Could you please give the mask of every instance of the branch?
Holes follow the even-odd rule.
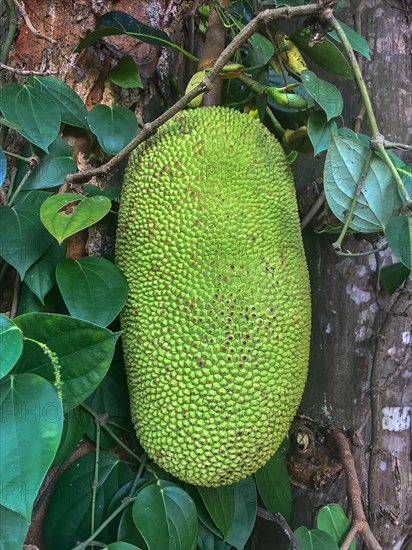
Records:
[[[288,538],[291,544],[292,550],[300,550],[300,546],[295,536],[288,523],[280,513],[273,513],[266,510],[264,508],[258,507],[257,510],[257,515],[273,523],[277,524],[281,527],[285,534]]]
[[[45,76],[56,74],[57,74],[57,71],[47,71],[41,72],[43,71],[28,70],[16,68],[14,68],[5,64],[1,63],[0,64],[0,69],[5,71],[24,76],[34,75]]]
[[[14,2],[25,22],[30,31],[38,38],[40,38],[54,44],[56,42],[55,40],[40,32],[34,27],[27,13],[24,3],[19,1],[20,0],[13,0]]]
[[[341,431],[335,430],[331,433],[331,437],[337,447],[346,475],[348,497],[352,512],[352,526],[339,550],[348,550],[351,542],[357,533],[359,534],[369,550],[383,550],[373,534],[369,526],[363,509],[361,497],[361,490],[358,479],[349,441],[345,435]]]
[[[327,9],[331,9],[337,0],[319,0],[318,2],[306,5],[290,7],[289,6],[262,11],[243,28],[223,51],[214,64],[212,69],[199,85],[180,99],[160,116],[152,122],[144,124],[141,130],[131,142],[108,162],[94,169],[67,175],[64,183],[59,192],[65,192],[72,183],[83,183],[96,176],[100,176],[111,170],[114,166],[157,131],[157,129],[189,104],[192,99],[205,92],[211,90],[214,82],[218,77],[221,70],[234,54],[259,28],[262,23],[267,24],[273,21],[292,18],[319,14]]]

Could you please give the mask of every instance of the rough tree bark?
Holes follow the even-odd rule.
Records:
[[[305,230],[306,248],[311,275],[313,298],[313,333],[310,371],[301,411],[316,421],[300,420],[295,429],[315,432],[316,451],[310,462],[315,465],[313,477],[300,479],[296,468],[302,458],[303,470],[307,469],[304,456],[294,449],[295,480],[300,486],[294,490],[294,525],[312,525],[319,507],[329,502],[345,502],[345,480],[339,464],[328,449],[323,430],[332,426],[346,428],[353,438],[355,456],[366,509],[374,531],[384,548],[396,550],[412,548],[412,494],[410,413],[411,409],[411,326],[410,289],[391,298],[377,287],[377,275],[382,260],[385,265],[394,261],[387,251],[381,261],[373,255],[359,258],[337,257],[331,247],[334,237],[314,234],[310,227]],[[193,34],[192,13],[197,3],[178,0],[94,1],[27,0],[24,5],[35,28],[58,42],[52,43],[35,37],[20,18],[18,35],[9,59],[9,65],[31,69],[49,69],[57,71],[57,76],[73,86],[89,107],[95,104],[117,102],[133,107],[140,120],[152,120],[173,99],[169,86],[170,67],[181,78],[185,71],[194,71],[176,54],[120,37],[108,37],[105,47],[92,47],[73,57],[72,52],[79,39],[94,26],[97,16],[112,9],[124,10],[146,23],[164,29],[177,41],[191,42]],[[364,65],[365,75],[383,134],[392,141],[407,142],[412,104],[408,88],[411,74],[409,57],[408,26],[411,16],[404,1],[367,0],[362,14],[363,32],[370,41],[372,61]],[[136,95],[124,94],[118,96],[106,78],[113,60],[127,53],[134,57],[145,80],[146,90]],[[296,167],[296,177],[300,190],[309,189],[313,194],[303,192],[304,211],[315,198],[315,181],[321,170],[320,162],[303,160]],[[278,548],[276,527],[258,517],[257,527],[248,547],[260,550]],[[359,114],[360,101],[353,83],[344,83],[346,106],[345,118],[348,122]],[[82,154],[88,147],[87,139],[80,130],[68,136],[80,163],[84,162]],[[353,252],[369,251],[373,246],[368,240],[351,238],[346,245]],[[350,24],[359,2],[352,0],[339,17]]]

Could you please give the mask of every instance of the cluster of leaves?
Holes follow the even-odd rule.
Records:
[[[125,107],[96,105],[89,113],[78,95],[68,85],[51,76],[32,76],[23,84],[8,84],[0,90],[1,124],[17,131],[27,140],[7,189],[7,204],[0,205],[0,258],[18,272],[22,282],[18,315],[12,320],[0,314],[0,358],[1,476],[2,480],[0,542],[5,547],[20,548],[26,535],[38,491],[49,469],[65,463],[85,435],[96,444],[96,450],[78,458],[58,477],[48,510],[44,531],[48,548],[87,548],[77,541],[99,541],[111,550],[156,549],[161,548],[242,549],[251,534],[256,518],[258,494],[268,510],[291,520],[291,489],[284,460],[285,446],[255,475],[229,487],[205,489],[183,485],[147,462],[140,451],[136,452],[130,420],[121,354],[116,345],[119,336],[116,319],[126,300],[127,286],[122,274],[109,259],[89,256],[78,260],[65,259],[65,239],[111,214],[113,190],[84,185],[85,195],[52,192],[77,168],[69,144],[59,136],[62,123],[92,132],[106,156],[116,155],[137,132],[136,117]],[[268,95],[254,96],[242,80],[225,80],[224,103],[237,108],[253,100],[262,119],[269,112],[275,130],[291,150],[312,150],[315,156],[328,149],[325,164],[325,188],[329,206],[339,220],[344,224],[365,165],[369,168],[349,226],[354,232],[383,232],[402,262],[394,266],[387,285],[396,289],[400,276],[407,277],[410,269],[410,218],[398,215],[402,203],[386,163],[372,151],[369,138],[339,126],[344,101],[337,88],[308,69],[294,76],[272,62],[280,59],[279,43],[256,33],[235,57],[262,87],[287,87],[306,101],[304,110],[278,104]],[[120,11],[101,16],[97,28],[80,42],[79,50],[106,36],[125,33],[157,46],[170,46],[188,55],[162,31],[146,26]],[[317,529],[297,528],[295,535],[302,548],[337,549],[349,529],[349,522],[340,506],[332,503],[318,512]],[[291,38],[319,67],[343,78],[352,78],[352,70],[331,33],[313,47],[309,47],[310,29],[302,29]],[[126,55],[109,74],[116,86],[141,87],[141,79],[132,57]],[[247,1],[236,1],[222,16],[233,35],[253,17]],[[368,57],[367,42],[355,32],[344,27],[354,49]],[[410,188],[410,168],[392,157],[406,184]],[[5,152],[0,149],[0,185],[4,183],[7,165]],[[122,459],[109,450],[115,445],[126,452]],[[294,139],[303,125],[307,129],[302,142]],[[285,131],[277,119],[289,122]]]

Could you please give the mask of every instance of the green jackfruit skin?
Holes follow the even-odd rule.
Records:
[[[184,481],[201,486],[217,486],[233,483],[256,471],[272,456],[285,436],[299,404],[305,384],[309,351],[310,323],[310,292],[292,176],[281,146],[265,127],[249,116],[221,107],[212,107],[180,112],[131,156],[124,180],[117,233],[116,260],[129,282],[129,298],[121,316],[124,352],[130,393],[132,417],[138,437],[147,454],[162,468]]]

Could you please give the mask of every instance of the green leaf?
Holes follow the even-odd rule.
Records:
[[[410,270],[412,267],[412,216],[398,216],[390,219],[386,226],[385,235],[388,243],[396,255],[405,266]]]
[[[340,504],[330,504],[321,508],[317,517],[317,528],[327,533],[330,535],[338,546],[341,546],[350,528],[350,523],[343,509]],[[349,546],[349,550],[356,550],[356,543],[354,539]]]
[[[310,39],[313,32],[312,28],[305,28],[291,35],[291,39],[299,49],[315,62],[320,67],[331,74],[346,78],[353,79],[353,74],[350,65],[345,57],[332,41],[325,37],[319,42],[309,45]]]
[[[320,110],[311,111],[307,124],[307,132],[313,146],[315,156],[326,150],[329,146],[331,133],[337,133],[337,124],[333,119],[328,122],[325,111]]]
[[[196,487],[203,501],[210,516],[215,524],[226,539],[234,520],[236,496],[232,486],[210,487]]]
[[[199,523],[198,540],[198,550],[229,550],[232,546],[226,542],[209,529],[201,522]]]
[[[142,536],[135,526],[133,519],[132,505],[129,505],[124,511],[121,517],[118,529],[118,534],[117,539],[126,541],[131,544],[134,544],[140,548],[144,550],[149,550]]]
[[[255,473],[255,477],[258,490],[264,504],[268,511],[275,513],[280,513],[285,518],[287,522],[291,522],[292,510],[292,495],[291,486],[282,450],[281,448],[271,458],[266,465],[261,468]]]
[[[46,152],[48,152],[48,147],[56,138],[60,129],[61,117],[59,107],[45,95],[39,94],[37,90],[29,85],[12,83],[14,84],[6,84],[0,91],[0,108],[6,118],[12,122],[19,125],[19,133]]]
[[[81,403],[94,391],[105,375],[110,365],[114,352],[115,345],[119,335],[96,325],[64,315],[41,313],[28,313],[15,318],[15,323],[23,332],[24,336],[44,343],[57,355],[61,368],[61,373],[64,411],[66,412],[76,407]],[[33,342],[25,340],[19,369],[24,372],[35,372],[41,376],[53,382],[55,378],[54,370],[49,358],[45,355],[40,347]]]
[[[1,117],[0,118],[0,124],[16,130],[19,131],[20,127],[19,125],[6,120],[5,118]]]
[[[21,548],[25,540],[30,523],[30,522],[19,514],[8,509],[0,505],[0,550],[12,550]]]
[[[225,540],[231,545],[238,550],[243,550],[252,532],[255,523],[257,510],[257,499],[256,486],[253,477],[248,477],[230,486],[235,494],[235,505],[233,521]]]
[[[194,550],[197,544],[198,528],[198,522],[195,504],[188,494],[175,484],[162,480],[156,480],[145,485],[137,492],[132,511],[134,523],[145,540],[149,550]]]
[[[126,55],[121,58],[118,62],[115,67],[113,67],[109,73],[109,79],[115,84],[123,88],[143,88],[140,75],[135,61],[130,55]]]
[[[271,41],[264,36],[258,33],[254,33],[249,39],[248,43],[249,45],[249,50],[252,50],[250,54],[252,61],[253,65],[265,65],[273,56],[275,51],[274,46]]]
[[[91,130],[96,136],[100,145],[106,154],[110,156],[114,156],[128,144],[132,140],[136,133],[138,128],[136,117],[133,112],[125,107],[119,106],[110,107],[105,105],[97,105],[88,113],[88,122]]]
[[[131,480],[119,488],[113,496],[107,509],[106,516],[110,516],[121,505],[125,498],[129,496],[135,480]],[[122,515],[121,513],[113,519],[105,529],[104,532],[112,540],[123,540],[128,543],[135,544],[143,547],[146,549],[146,545],[140,535],[141,541],[137,544],[133,541],[132,543],[126,538],[117,535]],[[133,496],[136,494],[137,490],[147,482],[145,478],[140,478],[137,483]],[[132,505],[129,506],[130,512],[130,520],[134,533],[138,533],[133,521],[131,513]]]
[[[321,79],[315,75],[312,71],[306,70],[301,72],[302,82],[308,92],[311,96],[320,106],[326,113],[328,122],[331,118],[338,117],[342,112],[343,108],[343,99],[341,94],[337,88],[331,83]]]
[[[35,374],[26,374],[11,375],[0,380],[0,419],[1,423],[0,442],[0,478],[2,482],[2,490],[0,494],[0,504],[5,507],[22,515],[25,519],[30,520],[34,500],[58,447],[61,435],[63,419],[61,402],[54,387],[46,380]]]
[[[44,298],[53,286],[56,280],[55,277],[55,270],[56,266],[61,259],[65,255],[66,249],[65,243],[59,245],[55,240],[45,252],[27,271],[24,280],[25,283],[41,302],[44,306]]]
[[[361,35],[356,31],[341,21],[339,23],[346,35],[353,49],[361,54],[370,61],[370,55],[369,46],[367,40]],[[328,33],[333,39],[341,43],[341,41],[335,30]]]
[[[128,286],[125,278],[120,269],[111,262],[101,257],[84,257],[78,260],[62,259],[58,265],[56,271],[57,282],[66,305],[72,316],[103,326],[108,326],[116,317],[122,309],[127,299]],[[106,300],[109,295],[111,300]]]
[[[85,36],[76,47],[75,52],[78,52],[104,37],[114,35],[128,35],[140,40],[151,45],[163,47],[168,46],[177,48],[177,46],[164,31],[151,27],[140,22],[130,15],[121,11],[111,11],[101,16],[98,20],[96,29]]]
[[[40,161],[39,165],[31,172],[23,186],[24,190],[53,188],[62,184],[66,175],[77,172],[77,165],[72,156],[71,146],[63,139],[58,136],[55,141],[50,145],[48,154],[43,152],[39,153]],[[15,185],[18,185],[29,169],[27,162],[21,162],[18,164],[19,172]],[[30,154],[29,147],[27,153]]]
[[[349,128],[345,127],[342,127],[338,129],[337,135],[340,137],[348,138],[358,142],[362,145],[368,149],[370,149],[371,145],[370,141],[370,137],[364,134],[359,133],[355,133],[354,131]]]
[[[27,270],[45,251],[49,247],[53,241],[53,237],[49,234],[40,221],[40,201],[44,201],[49,195],[41,192],[32,192],[29,196],[27,195],[19,202],[12,207],[0,205],[0,256],[17,269],[22,279],[23,279]]]
[[[107,546],[107,550],[140,550],[137,546],[130,544],[126,542],[117,542],[110,544]]]
[[[92,490],[95,468],[95,453],[91,452],[80,457],[65,470],[59,479],[50,500],[44,525],[44,532],[46,547],[52,549],[69,550],[76,545],[78,541],[87,539],[90,534]],[[133,477],[130,468],[115,455],[109,452],[100,451],[99,456],[98,470],[99,484],[96,497],[95,522],[95,528],[99,527],[106,517],[107,508],[111,499],[117,490],[121,486]],[[100,533],[99,540],[103,542],[110,542],[103,539]]]
[[[316,529],[309,530],[305,527],[301,525],[294,533],[300,547],[300,550],[339,550],[339,548],[332,537],[323,531]]]
[[[340,221],[344,222],[355,195],[359,179],[366,163],[370,150],[357,141],[332,135],[324,166],[324,182],[326,198],[331,210]],[[349,227],[355,231],[367,233],[382,231],[395,211],[401,207],[401,201],[392,175],[384,161],[374,154],[360,193],[351,223]]]
[[[39,93],[47,95],[57,106],[60,111],[61,121],[72,126],[88,129],[87,119],[87,110],[83,102],[77,93],[68,85],[64,82],[52,76],[30,76],[27,80]]]
[[[102,195],[107,197],[111,200],[118,198],[120,194],[120,188],[118,187],[107,186],[102,189],[95,185],[89,184],[84,184],[83,189],[88,196],[93,196]]]
[[[23,347],[23,334],[17,325],[10,319],[4,315],[0,313],[0,378],[3,378],[14,366],[22,353]]]
[[[379,276],[379,280],[382,287],[388,292],[392,294],[400,287],[405,280],[410,274],[411,270],[406,267],[403,263],[399,262],[394,264],[381,268]]]
[[[64,420],[62,434],[59,447],[53,461],[52,466],[58,464],[72,455],[82,437],[84,436],[84,430],[82,425],[79,420],[78,413],[78,409],[74,409],[64,415]]]
[[[47,229],[58,241],[61,244],[65,238],[92,225],[104,217],[109,211],[111,207],[111,202],[108,198],[103,196],[87,197],[74,193],[61,193],[49,197],[40,208],[40,217],[41,221]]]
[[[3,183],[6,176],[7,170],[7,161],[6,157],[2,148],[0,146],[0,187],[1,187]]]

